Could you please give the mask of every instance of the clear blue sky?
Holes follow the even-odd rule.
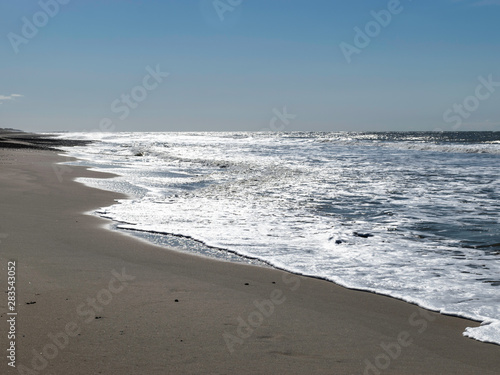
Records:
[[[260,130],[265,128],[314,131],[359,130],[500,130],[500,84],[486,87],[478,77],[500,83],[500,0],[400,0],[383,1],[339,0],[34,0],[1,0],[0,5],[0,127],[11,127],[34,131],[110,129],[120,131]],[[148,68],[170,74],[155,81]],[[368,41],[356,37],[355,29],[371,33]],[[340,44],[357,49],[347,59]],[[372,11],[384,13],[383,21],[375,21]]]

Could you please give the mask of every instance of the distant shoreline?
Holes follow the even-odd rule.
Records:
[[[49,136],[27,132],[15,129],[6,129],[0,128],[0,148],[26,149],[39,150],[44,150],[61,151],[56,148],[58,147],[69,147],[79,145],[85,145],[92,142],[87,141],[75,140],[55,139]]]

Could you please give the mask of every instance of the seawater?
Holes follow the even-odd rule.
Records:
[[[221,257],[231,260],[231,254],[257,259],[276,267],[300,274],[323,278],[344,286],[392,296],[440,312],[478,320],[484,323],[479,327],[466,329],[464,335],[482,341],[500,343],[500,132],[315,133],[294,132],[290,133],[64,133],[58,137],[96,140],[88,146],[68,148],[67,153],[80,159],[75,163],[120,175],[112,179],[78,179],[87,185],[129,194],[130,198],[100,209],[96,213],[114,220],[117,228],[137,233],[151,233],[150,238],[184,238],[194,244],[205,244]],[[173,246],[187,247],[185,241],[174,242]]]

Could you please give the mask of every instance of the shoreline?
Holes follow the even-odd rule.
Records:
[[[445,316],[459,318],[471,321],[479,324],[483,322],[482,320],[451,313],[446,313],[420,306],[418,303],[407,301],[401,298],[395,297],[390,295],[367,289],[352,287],[348,287],[324,277],[310,274],[301,274],[282,268],[276,266],[271,263],[256,257],[252,257],[240,254],[233,250],[208,245],[201,241],[188,236],[153,231],[126,229],[116,227],[116,222],[112,219],[97,215],[97,216],[113,222],[105,227],[111,231],[115,231],[138,240],[144,241],[148,244],[160,247],[169,251],[174,251],[209,259],[231,263],[240,263],[260,267],[264,267],[288,273],[292,275],[324,281],[352,291],[364,292],[394,299],[414,306],[429,311]],[[140,236],[136,232],[163,236],[168,235],[185,238],[199,243],[208,248],[223,252],[227,252],[236,257],[244,259],[248,261],[229,260],[222,257],[207,255],[200,251],[192,250],[187,250],[168,246],[156,243]],[[472,338],[471,339],[482,343],[496,345],[500,346],[497,342],[482,341]],[[254,260],[263,264],[252,263]]]
[[[17,257],[19,316],[19,335],[17,339],[17,363],[31,368],[35,349],[42,352],[41,367],[45,358],[48,365],[36,373],[139,373],[163,374],[168,373],[332,373],[436,374],[440,373],[481,374],[498,373],[500,346],[462,337],[463,327],[479,325],[473,321],[430,312],[399,300],[373,293],[347,289],[328,281],[295,275],[275,269],[215,260],[159,247],[105,228],[110,221],[81,213],[110,204],[123,196],[117,193],[91,188],[74,181],[76,177],[107,177],[111,175],[74,166],[58,177],[54,163],[65,159],[51,151],[28,151],[0,149],[0,193],[5,212],[14,212],[0,218],[2,263]],[[52,342],[49,335],[60,337],[58,354],[50,360],[52,353],[43,351]],[[6,299],[0,303],[4,320]],[[14,373],[7,366],[5,356],[1,366]],[[6,270],[3,266],[2,279],[6,280]]]
[[[93,212],[88,212],[91,214],[109,221],[108,229],[131,237],[162,248],[196,256],[205,257],[214,260],[235,263],[239,263],[261,267],[266,267],[299,276],[332,283],[348,290],[363,292],[390,298],[445,316],[459,318],[471,321],[480,325],[487,320],[463,314],[450,312],[444,312],[424,306],[416,302],[400,297],[380,292],[375,289],[349,286],[320,275],[294,272],[282,267],[276,266],[270,261],[254,256],[241,254],[234,250],[210,245],[193,237],[186,235],[149,230],[126,228],[119,228],[118,225],[125,222],[116,221],[109,217]],[[170,236],[180,238],[193,242],[207,249],[227,255],[221,255],[207,254],[205,250],[189,248],[189,249],[173,246],[169,246],[163,241],[155,241],[150,238],[152,236]],[[482,341],[473,337],[469,338],[485,344],[500,345],[500,343],[493,341]],[[104,190],[127,196],[125,199],[132,199],[135,197],[113,190]],[[102,188],[81,182],[85,187],[101,189]],[[95,168],[96,172],[111,174],[103,169]],[[110,173],[117,177],[124,177],[124,175]],[[94,168],[94,167],[82,165],[86,168]]]

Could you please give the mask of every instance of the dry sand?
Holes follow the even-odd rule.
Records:
[[[346,289],[329,282],[292,275],[278,270],[218,261],[161,248],[105,228],[108,221],[83,213],[90,210],[112,204],[120,195],[86,187],[72,180],[79,176],[110,177],[78,167],[54,168],[54,162],[65,159],[52,151],[0,149],[0,236],[1,286],[7,290],[7,262],[15,259],[17,268],[16,369],[10,368],[5,354],[8,348],[7,293],[0,299],[0,333],[3,355],[0,364],[0,374],[335,374],[500,374],[500,346],[481,343],[461,336],[465,327],[478,324],[467,320],[439,315],[388,297]]]

